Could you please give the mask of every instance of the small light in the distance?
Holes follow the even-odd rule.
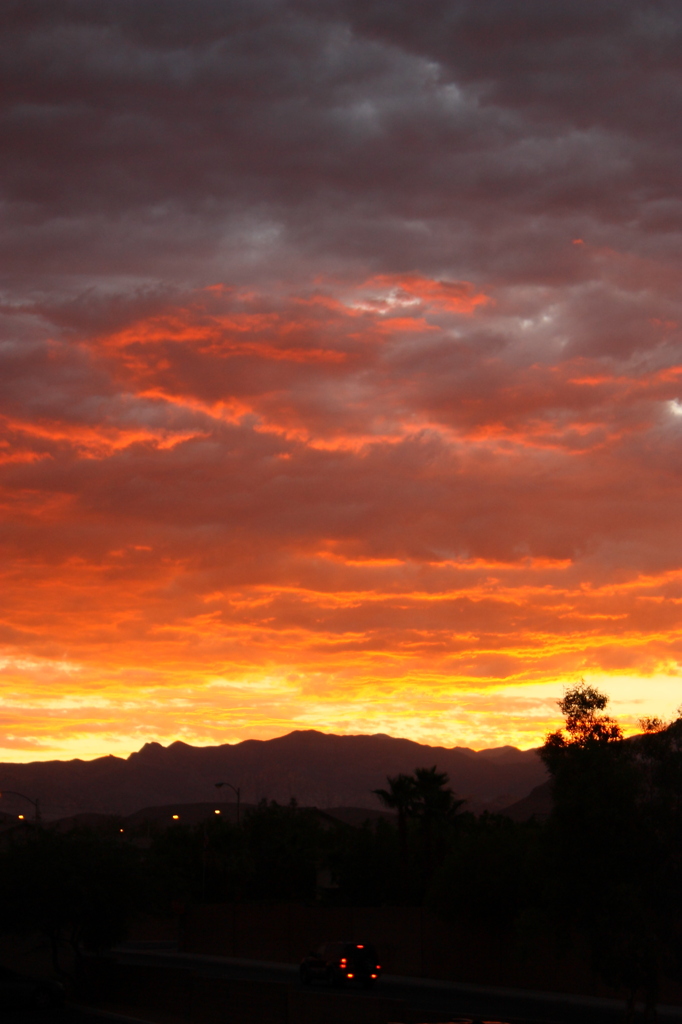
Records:
[[[214,810],[214,814],[219,815],[221,814],[221,811],[219,809],[215,809],[217,810]]]
[[[179,819],[179,815],[177,814],[173,814],[175,815],[172,815],[173,820],[177,820]]]
[[[24,816],[23,814],[19,814],[18,817],[19,820],[24,820]]]

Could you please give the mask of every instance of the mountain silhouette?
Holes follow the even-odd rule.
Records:
[[[125,759],[109,755],[95,760],[41,761],[24,764],[0,763],[0,790],[15,790],[39,801],[45,820],[89,812],[127,815],[149,805],[166,805],[172,802],[193,803],[233,797],[228,787],[216,791],[215,782],[226,782],[240,789],[243,804],[254,804],[263,798],[287,804],[294,797],[299,804],[323,808],[354,807],[377,809],[381,806],[371,790],[385,786],[386,776],[434,765],[448,773],[455,794],[468,800],[465,810],[500,809],[519,801],[547,779],[545,769],[536,752],[507,746],[477,752],[465,747],[435,747],[381,734],[341,736],[301,730],[270,740],[247,740],[239,743],[197,747],[178,741],[166,747],[156,742],[148,743]],[[0,808],[9,813],[32,814],[30,806],[16,796],[4,795]]]

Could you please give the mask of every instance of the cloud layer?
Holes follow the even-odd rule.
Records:
[[[0,46],[1,96],[0,504],[3,512],[0,602],[0,746],[20,760],[60,752],[126,751],[148,738],[210,742],[279,734],[297,726],[401,734],[450,744],[537,743],[554,721],[561,684],[583,675],[604,686],[625,716],[676,708],[682,637],[682,455],[680,102],[680,11],[668,3],[586,2],[317,0],[133,0],[16,1]]]

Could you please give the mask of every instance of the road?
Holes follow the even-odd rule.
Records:
[[[501,1021],[513,1024],[621,1024],[624,1018],[624,1004],[613,1000],[588,1000],[575,997],[507,990],[488,989],[443,982],[385,976],[371,993],[361,993],[368,998],[384,998],[402,1000],[409,1006],[412,1019],[422,1016],[425,1022],[448,1021],[458,1018],[479,1018],[485,1021]],[[291,965],[266,963],[228,958],[175,953],[158,949],[128,949],[117,952],[117,958],[126,963],[150,964],[190,968],[201,975],[255,981],[263,984],[269,982],[299,984],[297,967]],[[660,1010],[661,1020],[682,1021],[682,1008],[664,1008]],[[359,991],[349,986],[345,993],[351,998]],[[330,991],[322,985],[313,987],[320,992]],[[334,996],[338,996],[339,990],[333,989]]]

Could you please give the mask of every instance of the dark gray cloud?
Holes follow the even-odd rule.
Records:
[[[6,204],[4,251],[11,278],[90,279],[93,273],[190,282],[265,272],[307,277],[312,264],[337,273],[414,270],[508,280],[563,281],[586,271],[566,250],[566,241],[579,232],[595,243],[639,251],[646,240],[652,256],[679,221],[679,67],[675,58],[681,18],[674,5],[531,3],[286,3],[93,3],[11,5],[1,56],[3,158],[0,180]],[[660,254],[676,262],[673,245]]]

